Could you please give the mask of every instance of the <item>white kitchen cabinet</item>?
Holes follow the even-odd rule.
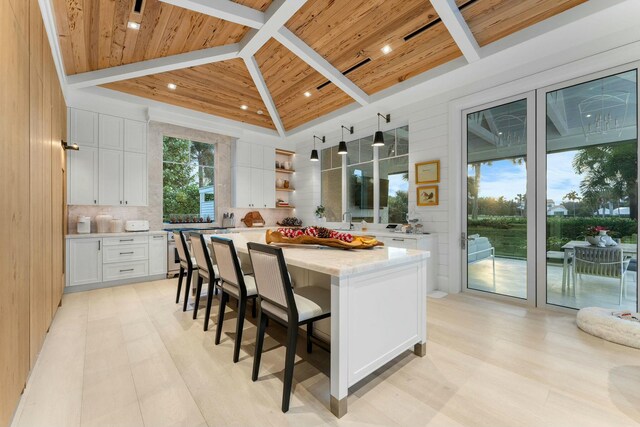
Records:
[[[101,114],[99,116],[99,147],[103,149],[122,150],[124,149],[124,118]]]
[[[275,172],[275,163],[276,157],[275,148],[271,147],[263,147],[263,169],[273,171]],[[275,178],[274,181],[275,184]]]
[[[149,235],[149,276],[160,275],[166,275],[167,271],[167,237],[165,233],[160,235]]]
[[[263,180],[264,171],[260,169],[251,168],[251,185],[250,189],[251,199],[250,207],[255,208],[263,208],[263,203],[264,198],[263,191],[264,191]]]
[[[147,164],[147,158],[145,154],[128,152],[124,151],[124,158],[123,188],[124,196],[124,204],[127,206],[147,206],[148,181]]]
[[[95,205],[98,203],[99,185],[99,178],[98,173],[99,169],[98,160],[98,148],[84,146],[78,151],[67,151],[68,165],[68,204],[75,205]]]
[[[256,144],[252,144],[251,151],[251,167],[258,169],[264,169],[264,152],[263,147]]]
[[[249,167],[243,166],[233,167],[232,173],[233,181],[232,185],[234,202],[233,203],[234,207],[241,208],[250,208],[252,195],[251,190],[251,175],[252,169]]]
[[[236,141],[234,150],[232,170],[233,206],[237,208],[275,208],[276,203],[275,178],[275,161],[276,157],[275,148],[241,141]]]
[[[98,148],[99,133],[98,135],[99,124],[98,113],[70,108],[69,113],[68,126],[69,144],[77,144],[80,148],[93,147]]]
[[[267,170],[266,168],[263,172],[262,185],[263,190],[262,191],[263,198],[262,202],[265,208],[275,208],[276,198],[276,190],[275,186],[276,178],[276,174],[275,170]]]
[[[252,161],[252,150],[253,144],[241,141],[236,141],[234,148],[233,162],[235,166],[242,166],[251,167]]]
[[[125,119],[124,122],[124,150],[130,152],[145,154],[146,153],[147,139],[146,132],[147,134],[147,127],[146,123]]]
[[[102,281],[102,241],[98,238],[84,238],[80,239],[68,240],[68,266],[69,286],[75,286],[94,283]]]
[[[99,204],[112,206],[124,204],[123,191],[123,175],[124,155],[123,151],[117,150],[99,149]]]

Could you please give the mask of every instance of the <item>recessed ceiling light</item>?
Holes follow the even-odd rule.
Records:
[[[498,132],[498,135],[502,135],[504,133],[502,132]]]
[[[175,90],[177,89],[177,85],[173,83],[170,83],[166,86],[171,90]]]
[[[591,114],[587,114],[586,117],[589,118],[591,117]]]
[[[240,109],[241,108],[243,110],[247,110],[248,108],[248,106],[246,105],[241,105]]]
[[[261,110],[257,110],[256,114],[257,113],[258,115],[262,115],[265,113]]]
[[[306,91],[305,93],[304,91],[304,96],[306,97],[310,97],[311,95],[312,94],[308,91]]]
[[[391,52],[392,50],[391,46],[390,45],[386,45],[382,47],[381,50],[385,55]]]
[[[140,29],[140,23],[135,22],[131,21],[129,21],[128,24],[128,28],[136,30]]]

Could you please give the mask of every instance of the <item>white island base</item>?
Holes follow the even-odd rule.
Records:
[[[331,287],[331,318],[318,322],[314,329],[320,337],[330,340],[331,351],[330,394],[330,409],[339,418],[346,414],[348,389],[402,353],[410,349],[420,356],[425,356],[427,335],[426,326],[427,261],[429,252],[398,248],[385,247],[366,250],[349,250],[285,247],[284,255],[296,287],[315,285]],[[218,237],[232,239],[240,256],[247,267],[247,241],[264,242],[264,234],[222,234]]]

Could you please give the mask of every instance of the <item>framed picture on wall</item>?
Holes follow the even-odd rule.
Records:
[[[417,206],[438,206],[439,202],[438,193],[438,186],[432,185],[434,186],[425,186],[417,187]]]
[[[429,161],[420,163],[416,163],[415,168],[415,174],[416,184],[440,183],[440,161],[438,160]]]

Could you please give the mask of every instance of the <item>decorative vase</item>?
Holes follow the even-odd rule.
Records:
[[[276,181],[276,187],[279,188],[283,188],[284,184],[284,180],[280,178],[279,177]]]
[[[284,180],[284,188],[287,189],[289,188],[290,184],[288,180]]]
[[[289,161],[285,161],[284,164],[284,168],[287,170],[291,170],[291,162]]]

